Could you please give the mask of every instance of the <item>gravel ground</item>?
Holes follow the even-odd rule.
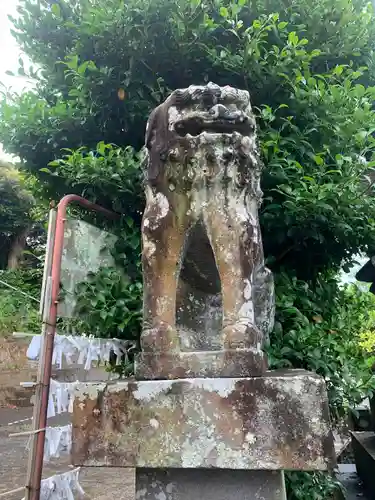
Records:
[[[28,456],[26,448],[28,437],[9,437],[10,433],[20,432],[30,429],[32,408],[0,408],[0,493],[25,485]],[[80,483],[86,493],[85,498],[95,500],[107,500],[111,499],[122,500],[134,500],[134,474],[132,470],[126,469],[104,468],[83,468],[80,474]],[[44,464],[43,477],[49,477],[55,474],[68,471],[70,467],[68,457]],[[49,425],[65,425],[68,417],[64,415],[50,420]],[[23,494],[19,493],[7,497],[8,500],[21,500]]]

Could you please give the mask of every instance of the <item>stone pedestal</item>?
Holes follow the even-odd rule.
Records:
[[[375,433],[372,431],[364,431],[360,432],[352,432],[352,444],[355,460],[357,472],[364,486],[366,491],[371,499],[375,499]]]
[[[296,470],[326,470],[332,465],[334,456],[332,433],[330,429],[325,385],[322,377],[303,371],[292,370],[284,372],[267,372],[265,377],[214,379],[192,379],[149,381],[128,381],[98,384],[92,383],[82,384],[77,388],[73,418],[73,465],[179,469],[224,469],[253,471]]]
[[[283,472],[256,471],[214,470],[180,469],[157,470],[151,469],[137,469],[136,478],[136,500],[193,500],[197,499],[212,500],[286,500],[284,477]]]
[[[334,464],[333,438],[330,430],[326,392],[323,378],[305,371],[290,370],[278,372],[267,372],[264,377],[212,379],[193,379],[146,381],[120,381],[109,383],[82,383],[77,387],[73,418],[73,463],[77,466],[108,466],[136,468],[136,484],[137,500],[191,500],[196,498],[222,500],[230,498],[245,500],[286,500],[282,470],[329,470]]]

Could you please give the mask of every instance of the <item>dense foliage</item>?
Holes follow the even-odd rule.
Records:
[[[370,369],[374,361],[375,341],[373,334],[374,322],[375,298],[372,294],[361,291],[354,285],[338,288],[335,279],[320,276],[312,288],[305,282],[280,273],[276,284],[277,298],[276,321],[269,353],[271,362],[274,367],[299,367],[317,372],[325,378],[331,406],[331,416],[339,422],[353,404],[362,400],[368,389],[375,388]],[[368,352],[364,352],[367,346]]]
[[[340,491],[345,496],[345,490],[339,482],[321,472],[310,473],[306,472],[291,472],[286,475],[286,484],[288,492],[288,500],[319,500],[336,498],[340,495]]]
[[[40,295],[41,271],[40,267],[35,269],[21,269],[0,271],[0,336],[11,336],[14,331],[26,332],[39,334],[41,326],[38,311],[39,307],[38,302]]]
[[[20,256],[20,251],[26,247],[26,237],[31,228],[32,222],[31,212],[33,204],[33,199],[29,191],[25,188],[22,176],[18,170],[12,165],[4,162],[0,162],[0,269],[11,267],[16,267]]]
[[[356,250],[366,247],[373,238],[372,199],[360,195],[368,188],[360,184],[360,175],[371,165],[374,119],[371,105],[374,89],[361,84],[372,78],[364,65],[372,62],[372,10],[364,1],[315,2],[244,2],[187,1],[176,0],[147,2],[111,0],[102,9],[100,2],[78,2],[60,0],[52,5],[44,0],[23,0],[19,9],[20,17],[15,23],[16,36],[24,50],[39,65],[37,90],[18,96],[7,95],[2,107],[1,136],[9,151],[19,154],[55,197],[71,189],[98,197],[103,203],[121,205],[121,201],[139,210],[126,188],[117,189],[129,167],[125,166],[120,175],[112,156],[107,163],[93,154],[80,163],[77,154],[51,177],[44,169],[54,157],[61,157],[61,148],[83,147],[94,151],[99,141],[139,149],[143,142],[144,122],[149,112],[171,89],[209,80],[249,88],[259,119],[261,144],[267,168],[263,180],[265,199],[262,218],[266,251],[276,266],[286,265],[307,279],[328,267],[336,267]],[[127,148],[122,160],[127,166],[130,154]],[[98,178],[103,184],[97,193]],[[29,72],[21,64],[20,73]]]
[[[348,265],[353,254],[375,248],[375,200],[369,171],[375,166],[374,142],[375,120],[373,105],[375,18],[371,4],[362,0],[126,0],[22,0],[14,24],[14,35],[36,67],[27,69],[20,60],[20,72],[36,79],[36,88],[19,96],[7,91],[0,106],[0,136],[8,152],[20,155],[38,197],[57,199],[66,192],[76,192],[124,214],[122,232],[126,248],[122,251],[124,272],[114,275],[111,269],[81,289],[82,311],[93,307],[95,322],[101,331],[131,337],[139,330],[140,307],[139,224],[143,203],[139,152],[142,145],[147,114],[174,88],[211,81],[249,89],[258,120],[260,144],[265,167],[262,183],[264,198],[261,219],[266,257],[277,279],[277,320],[269,353],[273,366],[306,367],[323,375],[327,379],[333,416],[337,417],[371,388],[369,364],[358,340],[363,328],[372,331],[368,316],[374,300],[352,289],[339,289],[335,276],[341,264]],[[317,476],[297,487],[290,476],[294,498],[306,500]],[[315,498],[327,498],[328,489],[322,490]],[[102,290],[95,291],[100,281]]]

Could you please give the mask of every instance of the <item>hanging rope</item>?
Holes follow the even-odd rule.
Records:
[[[18,288],[15,287],[7,283],[0,279],[0,283],[5,286],[13,290],[38,303],[39,303],[39,299],[36,298],[24,292]]]

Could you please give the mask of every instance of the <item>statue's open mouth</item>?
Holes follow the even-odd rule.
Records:
[[[188,134],[192,136],[197,136],[204,132],[211,133],[229,133],[237,132],[243,135],[249,135],[253,130],[253,124],[248,121],[247,117],[241,116],[234,119],[226,118],[212,119],[208,119],[198,116],[194,116],[177,121],[174,128],[177,134],[182,137],[186,136]]]

